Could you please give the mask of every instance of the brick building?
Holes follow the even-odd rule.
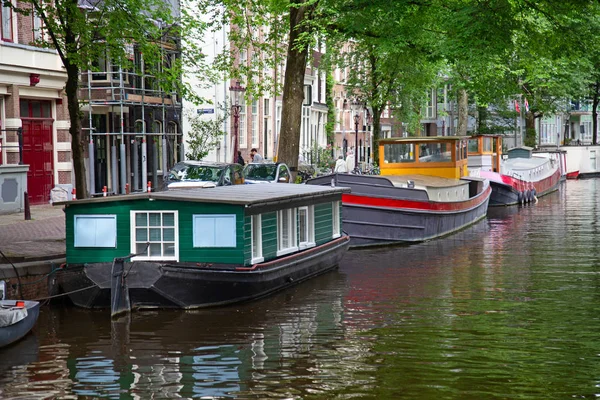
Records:
[[[33,14],[26,16],[15,12],[4,4],[0,9],[0,187],[0,212],[6,206],[10,209],[11,204],[22,204],[26,191],[32,205],[49,202],[51,189],[58,185],[70,185],[73,181],[72,177],[71,148],[67,107],[63,90],[66,79],[66,73],[56,51],[33,46],[34,40],[43,38],[44,32],[40,19]],[[20,164],[28,165],[27,180],[22,187],[15,183],[14,166]],[[15,6],[26,8],[31,6],[12,0]]]

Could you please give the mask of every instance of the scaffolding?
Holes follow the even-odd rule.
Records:
[[[175,163],[184,159],[184,150],[181,129],[182,104],[176,93],[167,93],[160,88],[154,75],[146,74],[142,54],[139,58],[142,73],[135,73],[124,69],[120,66],[111,66],[106,62],[106,68],[99,72],[85,71],[80,76],[80,105],[88,124],[83,121],[88,139],[88,173],[89,191],[92,196],[145,191],[150,187],[154,190],[160,190],[163,185],[163,178]],[[163,50],[167,57],[176,56],[176,48],[163,46]]]

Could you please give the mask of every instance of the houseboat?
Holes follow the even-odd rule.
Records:
[[[421,242],[447,235],[466,227],[485,217],[491,190],[488,180],[469,175],[467,167],[467,137],[449,136],[445,137],[414,137],[383,139],[379,141],[381,175],[331,174],[309,180],[307,184],[344,186],[351,188],[351,193],[344,193],[342,197],[342,212],[343,230],[351,236],[351,247]]]
[[[197,308],[223,305],[259,298],[335,268],[349,246],[349,238],[341,230],[341,198],[349,189],[299,185],[235,185],[214,188],[173,190],[68,201],[54,204],[64,207],[66,220],[66,265],[60,272],[58,279],[61,288],[77,306],[92,308],[110,307],[115,314],[135,308]]]
[[[557,190],[561,177],[561,160],[554,157],[538,156],[533,156],[533,148],[523,146],[508,150],[506,155],[502,155],[502,136],[496,135],[480,135],[469,138],[468,155],[469,169],[482,177],[489,179],[492,189],[489,206],[505,206],[530,203],[551,192]]]

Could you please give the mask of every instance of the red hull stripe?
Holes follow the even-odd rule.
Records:
[[[514,191],[518,192],[528,190],[535,189],[537,193],[545,193],[556,186],[560,179],[560,171],[557,169],[554,174],[542,180],[534,182],[524,181],[504,175],[502,175],[502,179],[505,184],[512,186]]]
[[[489,185],[484,192],[474,198],[466,201],[452,202],[417,201],[394,199],[348,194],[342,194],[342,202],[346,205],[358,205],[376,207],[430,211],[441,211],[450,212],[465,211],[473,208],[481,204],[487,200],[491,193],[491,188]]]

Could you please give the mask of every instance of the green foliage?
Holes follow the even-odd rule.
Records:
[[[225,134],[222,130],[224,120],[228,117],[228,115],[225,108],[222,108],[218,118],[209,120],[204,120],[201,115],[196,113],[194,109],[188,108],[184,112],[190,124],[190,128],[188,132],[190,139],[186,141],[187,147],[186,158],[192,160],[200,160],[207,156],[211,150],[216,148]]]
[[[327,112],[327,122],[325,125],[325,130],[327,139],[327,143],[333,143],[334,139],[336,118],[336,114],[335,107],[333,99],[333,88],[335,84],[333,73],[329,69],[326,76],[326,102],[328,111]]]
[[[324,170],[332,167],[335,163],[332,152],[332,145],[328,144],[326,148],[319,147],[316,142],[314,145],[309,154],[309,158],[308,162],[320,169]]]

